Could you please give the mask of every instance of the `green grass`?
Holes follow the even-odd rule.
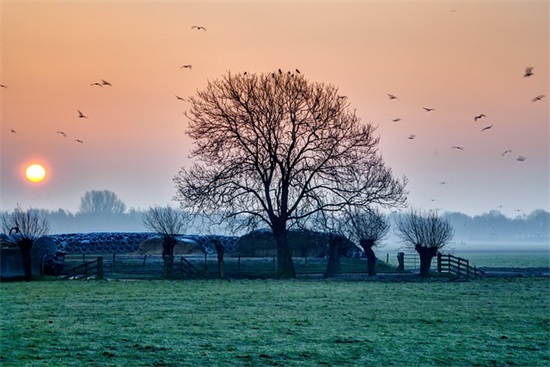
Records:
[[[514,278],[510,279],[490,279],[468,282],[377,282],[243,280],[239,281],[45,281],[0,284],[1,350],[1,366],[324,366],[548,366],[550,362],[550,291],[548,278]]]

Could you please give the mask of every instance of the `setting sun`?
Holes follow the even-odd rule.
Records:
[[[26,172],[26,178],[30,181],[35,183],[40,182],[45,178],[46,174],[45,168],[42,165],[38,164],[32,164],[27,167]]]

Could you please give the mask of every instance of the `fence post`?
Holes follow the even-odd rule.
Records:
[[[143,263],[143,267],[145,267],[147,256],[145,253]]]
[[[115,267],[115,259],[116,253],[113,253],[112,260],[112,268],[114,271]]]
[[[386,258],[386,263],[389,264],[389,253],[385,254],[387,255]]]
[[[442,272],[442,255],[439,251],[437,254],[437,272],[440,273]]]
[[[207,265],[207,254],[205,251],[204,256],[204,268],[205,272],[208,270]]]
[[[96,279],[99,280],[103,280],[104,276],[103,267],[103,258],[104,257],[101,256],[97,257],[97,272]]]
[[[237,270],[240,271],[241,257],[240,251],[238,254],[238,257]]]
[[[469,260],[466,260],[466,275],[468,279],[470,277],[470,273]]]
[[[274,256],[273,255],[272,268],[273,270],[277,269],[275,267],[275,261],[276,257]]]

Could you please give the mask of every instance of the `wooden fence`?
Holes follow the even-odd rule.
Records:
[[[469,260],[465,259],[449,254],[445,254],[437,253],[437,271],[441,273],[448,273],[456,275],[459,277],[473,278],[477,278],[483,275],[485,273],[483,271],[476,268],[476,266],[470,266]]]
[[[64,280],[69,279],[82,279],[86,280],[91,278],[100,280],[103,279],[104,272],[103,265],[103,257],[99,256],[96,260],[90,261],[85,262],[81,264],[66,270],[60,276],[56,276],[56,279]]]

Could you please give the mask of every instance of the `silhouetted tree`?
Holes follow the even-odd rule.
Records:
[[[396,218],[397,234],[406,244],[416,250],[420,258],[420,274],[423,278],[429,276],[430,268],[432,259],[436,256],[438,250],[445,246],[452,238],[454,233],[452,226],[448,220],[439,216],[436,211],[423,211],[413,208],[407,214],[401,214]]]
[[[126,209],[126,205],[119,199],[115,193],[109,190],[90,190],[92,191],[87,191],[81,199],[80,207],[79,209],[81,213],[110,214],[120,214],[124,213]]]
[[[376,275],[376,256],[372,247],[379,245],[381,240],[387,235],[390,227],[388,218],[377,209],[372,209],[362,210],[355,209],[348,212],[348,222],[351,227],[350,230],[350,237],[358,242],[364,252],[367,259],[368,273],[370,277]]]
[[[187,219],[186,215],[183,211],[167,206],[163,207],[159,206],[155,206],[148,209],[143,215],[142,219],[145,227],[161,236],[163,241],[163,250],[162,254],[165,266],[165,277],[169,278],[172,273],[172,269],[174,253],[174,248],[177,242],[176,236],[182,232],[186,224]]]
[[[174,179],[177,189],[176,198],[184,208],[200,213],[223,213],[225,220],[244,218],[252,227],[264,221],[271,228],[277,245],[278,275],[282,278],[295,278],[295,270],[287,239],[288,224],[302,220],[319,211],[338,211],[347,206],[365,206],[374,203],[389,207],[405,202],[405,179],[395,179],[378,153],[379,138],[375,136],[375,127],[369,123],[363,124],[349,107],[347,98],[338,94],[338,89],[331,85],[310,82],[301,74],[274,73],[264,74],[228,74],[220,80],[210,81],[205,89],[188,99],[192,108],[185,114],[189,120],[188,135],[196,141],[190,156],[198,161],[190,168],[183,168]]]
[[[35,240],[42,236],[48,234],[50,228],[46,216],[40,211],[32,209],[24,210],[18,205],[13,212],[3,212],[1,215],[1,224],[2,232],[8,234],[8,241],[13,243],[21,249],[22,261],[24,269],[24,279],[29,282],[32,278],[32,261],[31,250]]]

